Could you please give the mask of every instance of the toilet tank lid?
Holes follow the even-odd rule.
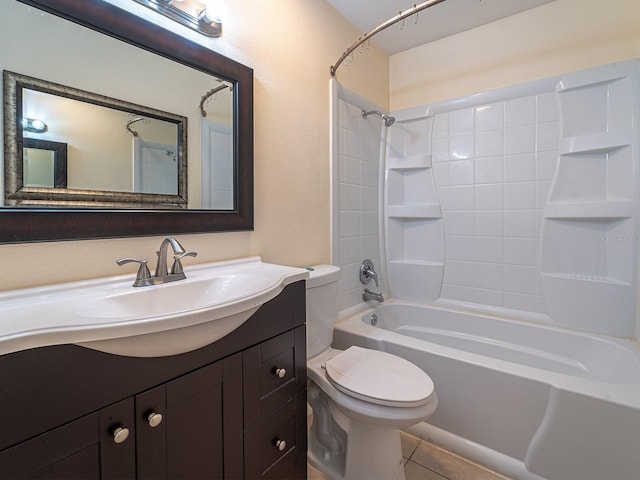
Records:
[[[311,267],[307,267],[310,273],[309,277],[306,281],[307,288],[317,287],[338,280],[340,275],[340,267],[332,265],[322,264],[324,265],[315,265]]]

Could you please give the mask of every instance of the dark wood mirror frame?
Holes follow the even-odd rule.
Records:
[[[180,211],[164,210],[133,210],[0,208],[0,243],[12,243],[141,236],[228,231],[253,230],[253,70],[249,68],[110,4],[73,0],[17,0],[72,21],[216,77],[235,83],[234,100],[235,210],[223,211],[199,210]]]

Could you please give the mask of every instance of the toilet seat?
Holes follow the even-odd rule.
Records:
[[[348,395],[374,404],[397,407],[415,407],[423,405],[430,401],[434,393],[434,385],[430,377],[422,370],[410,362],[397,356],[384,352],[352,346],[346,350],[334,356],[325,363],[326,377],[335,388]]]

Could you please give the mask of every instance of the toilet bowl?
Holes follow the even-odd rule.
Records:
[[[307,284],[307,345],[308,401],[313,411],[313,420],[309,433],[308,460],[315,468],[335,479],[405,479],[400,440],[400,430],[427,419],[437,408],[437,398],[432,381],[426,373],[408,361],[389,353],[352,346],[343,351],[330,348],[334,324],[337,318],[337,282],[340,272],[338,267],[327,265],[314,266]]]

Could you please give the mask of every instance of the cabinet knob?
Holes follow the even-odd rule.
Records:
[[[114,443],[119,444],[120,444],[126,441],[129,436],[129,429],[122,427],[117,427],[113,432],[113,437]]]
[[[275,443],[274,441],[276,448],[280,451],[284,451],[286,448],[286,441],[284,440],[276,439]]]
[[[152,412],[147,415],[147,419],[149,426],[153,428],[156,427],[161,424],[163,418],[162,414],[154,412]]]
[[[286,369],[282,368],[276,368],[274,373],[280,378],[284,378],[286,374]]]

